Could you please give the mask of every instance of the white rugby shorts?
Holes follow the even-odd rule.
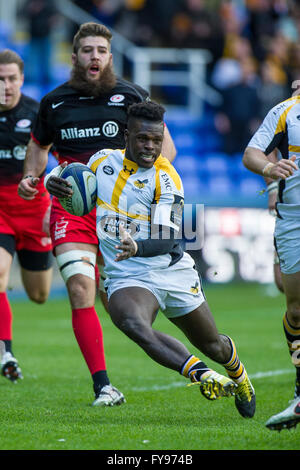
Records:
[[[159,303],[160,308],[167,318],[173,318],[182,316],[191,312],[202,304],[206,300],[197,271],[194,267],[194,262],[190,254],[184,253],[183,257],[175,264],[165,269],[148,271],[146,270],[143,276],[134,277],[134,276],[119,278],[107,278],[104,284],[107,289],[108,299],[115,292],[120,289],[128,287],[139,287],[147,289],[153,293]]]
[[[283,218],[276,217],[275,229],[274,233],[276,245],[276,249],[279,260],[280,270],[285,274],[293,274],[300,271],[300,221],[298,217],[285,217]]]

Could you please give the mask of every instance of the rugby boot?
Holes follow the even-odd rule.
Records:
[[[202,374],[199,381],[192,381],[194,382],[188,385],[199,385],[201,394],[209,400],[215,400],[224,397],[229,397],[234,395],[237,388],[237,385],[230,379],[212,370],[208,370]]]
[[[95,399],[93,403],[92,402],[92,406],[110,406],[121,405],[121,404],[126,402],[124,395],[116,388],[110,384],[102,387],[97,387],[99,388],[94,387],[95,395]]]
[[[248,376],[246,370],[244,373],[245,375],[243,380],[239,383],[237,383],[237,388],[235,392],[235,404],[237,409],[241,415],[245,418],[251,418],[254,416],[256,407],[256,400],[255,391]]]
[[[5,377],[11,381],[15,383],[19,379],[23,379],[23,376],[17,360],[10,352],[6,352],[3,356],[1,362],[1,374]]]
[[[266,427],[271,430],[276,430],[280,431],[283,429],[289,429],[297,426],[298,422],[300,422],[300,395],[292,400],[287,408],[281,412],[271,417],[266,423]]]

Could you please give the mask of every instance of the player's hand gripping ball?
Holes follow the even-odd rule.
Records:
[[[71,197],[67,197],[59,198],[60,203],[64,209],[72,215],[81,216],[85,215],[92,211],[96,204],[97,194],[97,189],[96,176],[88,166],[77,162],[74,162],[65,167],[62,171],[59,177],[68,181],[71,185],[73,193]]]

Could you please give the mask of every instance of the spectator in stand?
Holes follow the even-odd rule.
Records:
[[[259,100],[257,92],[256,82],[257,78],[255,65],[253,61],[248,58],[241,62],[241,68],[242,76],[240,82],[223,90],[223,102],[219,112],[216,116],[215,121],[216,128],[224,137],[224,151],[229,154],[233,154],[241,152],[259,125]]]
[[[121,34],[139,46],[156,47],[169,46],[169,34],[172,17],[179,8],[178,2],[174,2],[174,0],[145,0],[125,0],[123,5],[116,20],[115,29]]]
[[[21,11],[22,15],[27,18],[30,37],[30,51],[27,62],[28,76],[27,74],[28,81],[39,83],[48,84],[51,80],[52,50],[51,34],[59,18],[58,13],[52,0],[27,0]]]
[[[119,13],[123,6],[124,2],[123,0],[93,0],[88,2],[91,4],[90,13],[102,23],[109,27],[113,27],[118,18]],[[84,5],[85,2],[80,1]]]
[[[212,53],[213,61],[222,56],[224,44],[224,36],[220,16],[216,13],[215,8],[209,7],[209,3],[202,0],[183,0],[178,12],[173,16],[172,23],[171,36],[170,40],[173,47],[208,49]]]
[[[265,48],[269,41],[269,39],[274,37],[277,31],[280,19],[285,16],[288,12],[287,2],[283,1],[265,0],[247,0],[246,5],[248,13],[248,18],[247,31],[249,35],[255,55],[259,61],[264,60],[266,51]]]
[[[286,75],[282,71],[275,63],[269,60],[265,60],[260,66],[260,74],[261,82],[258,88],[258,94],[260,102],[260,120],[262,121],[271,108],[276,104],[290,97],[290,90],[288,86],[287,79]]]
[[[224,49],[223,57],[217,61],[212,72],[211,79],[212,83],[217,89],[222,90],[230,86],[235,85],[240,82],[242,74],[242,61],[248,60],[254,60],[254,58],[250,42],[247,38],[234,35],[226,39],[226,46]]]
[[[299,80],[300,78],[300,44],[298,43],[293,43],[290,48],[289,69],[290,75],[290,79],[291,87],[293,92],[297,90],[299,88],[300,84]],[[293,83],[298,80],[298,83]]]

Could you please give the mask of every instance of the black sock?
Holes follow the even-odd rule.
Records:
[[[295,392],[294,396],[295,398],[300,397],[300,367],[296,367],[296,377]]]
[[[95,372],[97,373],[92,374],[92,377],[94,385],[94,390],[101,388],[106,385],[109,385],[110,383],[106,370],[103,370],[99,371]]]
[[[3,340],[5,347],[5,352],[10,352],[13,356],[12,349],[12,340]]]

